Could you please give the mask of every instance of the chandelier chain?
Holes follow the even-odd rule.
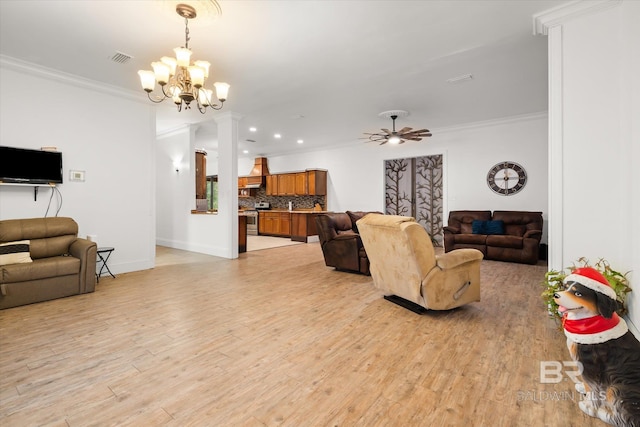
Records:
[[[185,48],[189,49],[189,39],[190,41],[189,33],[188,22],[188,18],[185,18]]]

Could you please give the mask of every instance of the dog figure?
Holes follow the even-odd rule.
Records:
[[[584,382],[576,384],[576,390],[582,394],[582,399],[579,403],[580,409],[590,416],[599,418],[606,423],[619,427],[640,427],[640,344],[628,329],[626,322],[614,312],[618,306],[615,292],[601,273],[589,266],[577,269],[564,279],[565,290],[555,294],[554,299],[559,306],[559,311],[563,318],[563,326],[572,359],[582,364],[582,378]]]

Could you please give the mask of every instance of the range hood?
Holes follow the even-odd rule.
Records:
[[[254,165],[247,179],[247,184],[246,188],[259,188],[265,185],[267,175],[270,175],[268,167],[267,158],[265,157],[259,157],[255,159]]]

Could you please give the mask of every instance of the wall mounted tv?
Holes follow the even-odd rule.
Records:
[[[59,184],[63,182],[62,153],[58,152],[18,148],[14,147],[0,146],[0,182],[5,183],[34,184],[48,184],[52,183]]]

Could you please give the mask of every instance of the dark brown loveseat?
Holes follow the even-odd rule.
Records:
[[[343,271],[358,272],[366,275],[370,275],[368,258],[357,229],[356,222],[370,212],[356,211],[347,211],[344,213],[329,213],[316,216],[316,224],[320,242],[326,265]]]
[[[479,250],[484,254],[485,259],[532,264],[536,264],[538,260],[540,241],[542,235],[543,221],[542,212],[514,211],[487,211],[477,211],[466,210],[462,211],[451,211],[449,215],[448,226],[444,227],[444,236],[445,252],[463,248],[474,248]]]
[[[0,309],[7,308],[85,293],[94,292],[96,281],[96,243],[77,237],[78,229],[77,223],[72,218],[56,217],[51,218],[16,219],[0,221],[0,244],[5,244],[0,251]]]

